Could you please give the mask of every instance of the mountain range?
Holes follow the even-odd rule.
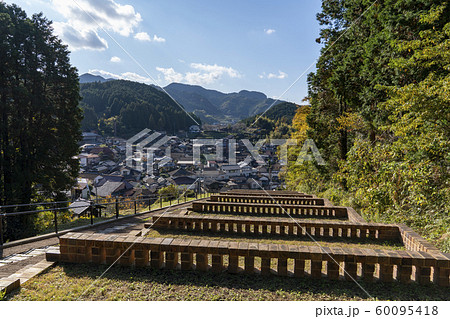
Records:
[[[94,75],[87,73],[85,73],[79,77],[79,81],[81,85],[81,83],[85,83],[98,82],[103,83],[105,82],[115,80],[111,78],[106,79],[101,76]]]
[[[276,101],[267,97],[264,93],[252,91],[243,90],[237,93],[225,93],[214,90],[204,88],[197,85],[190,85],[178,83],[173,83],[163,88],[151,85],[149,87],[155,88],[168,94],[187,110],[186,111],[194,114],[201,119],[203,123],[231,123],[263,112],[273,105],[285,102],[283,101]],[[80,76],[80,83],[87,83],[96,82],[105,83],[113,80],[87,73]]]

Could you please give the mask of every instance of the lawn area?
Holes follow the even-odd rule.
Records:
[[[100,279],[96,280],[108,267],[103,265],[75,264],[61,264],[26,282],[19,291],[6,297],[7,300],[19,301],[24,300],[179,300],[312,300],[320,301],[329,300],[335,301],[344,300],[450,300],[448,288],[433,286],[421,286],[414,284],[407,285],[396,283],[369,283],[360,282],[361,286],[371,295],[369,296],[353,282],[321,280],[314,280],[310,278],[297,278],[270,276],[266,277],[255,275],[234,275],[225,273],[219,274],[190,271],[179,271],[143,269],[132,269],[128,267],[114,266]]]
[[[151,229],[145,237],[162,237],[195,239],[212,240],[218,240],[244,242],[255,242],[267,244],[286,244],[302,246],[306,246],[317,245],[329,247],[354,248],[384,249],[395,250],[405,250],[404,246],[400,242],[386,241],[380,241],[372,239],[366,239],[354,238],[356,239],[340,238],[318,239],[314,242],[309,237],[283,236],[277,235],[279,236],[267,235],[263,236],[259,235],[245,236],[239,234],[219,233],[192,231],[168,230],[163,230]]]

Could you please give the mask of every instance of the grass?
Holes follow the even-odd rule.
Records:
[[[146,236],[151,237],[190,238],[189,239],[216,240],[247,242],[255,242],[267,244],[286,244],[302,246],[306,246],[317,245],[329,247],[358,248],[380,249],[397,250],[405,250],[405,249],[402,243],[390,241],[381,241],[370,239],[352,239],[340,238],[318,239],[315,242],[308,237],[284,236],[279,235],[275,236],[271,235],[266,235],[244,236],[237,234],[220,233],[187,231],[173,230],[163,230],[151,229]]]
[[[147,268],[134,268],[115,265],[99,278],[109,266],[92,264],[69,264],[61,263],[25,283],[20,290],[5,297],[6,300],[18,301],[35,300],[187,300],[207,300],[254,301],[258,300],[275,301],[279,300],[300,301],[400,300],[450,300],[450,294],[447,287],[440,287],[435,285],[421,286],[416,284],[386,283],[373,283],[359,282],[363,289],[353,282],[341,281],[331,281],[327,279],[316,280],[309,277],[301,278],[239,274],[203,272],[196,271],[158,270]],[[193,238],[217,240],[246,241],[281,244],[310,245],[314,244],[310,239],[291,236],[261,236],[244,237],[238,234],[222,234],[181,231],[151,230],[148,235],[154,237]],[[319,244],[329,246],[387,249],[404,249],[400,243],[374,241],[369,239],[363,242],[355,239],[320,239]],[[260,268],[260,259],[255,257],[255,268]],[[241,256],[238,264],[243,268],[244,260]],[[289,260],[288,268],[291,272],[294,264]],[[272,259],[272,268],[276,268],[276,260]],[[309,271],[310,266],[307,261],[304,270]],[[226,256],[224,262],[225,267],[228,262]],[[167,207],[169,203],[165,202],[162,207]]]
[[[314,280],[310,278],[296,278],[271,276],[267,277],[241,274],[235,275],[225,273],[215,274],[209,272],[156,270],[148,269],[131,269],[130,267],[114,266],[100,279],[95,281],[108,267],[103,265],[77,264],[61,264],[24,283],[20,291],[6,296],[6,300],[20,301],[31,300],[85,300],[228,300],[232,301],[245,300],[312,300],[317,301],[330,300],[334,301],[343,300],[450,300],[448,288],[438,287],[434,285],[426,286],[420,286],[415,284],[383,283],[370,283],[360,282],[361,286],[371,295],[369,296],[353,282],[321,280]]]

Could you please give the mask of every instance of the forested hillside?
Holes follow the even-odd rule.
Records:
[[[193,112],[197,115],[204,121],[210,123],[234,120],[240,120],[263,112],[271,106],[276,101],[269,98],[263,93],[243,90],[237,93],[224,93],[214,90],[206,89],[200,86],[177,83],[172,83],[164,88],[167,92],[183,105],[189,112]],[[276,104],[283,102],[279,101]]]
[[[405,223],[420,231],[424,236],[435,241],[446,251],[450,251],[450,141],[450,25],[449,21],[450,9],[448,2],[429,0],[408,1],[404,0],[367,1],[357,0],[336,1],[324,0],[321,13],[317,16],[322,28],[318,41],[323,45],[316,72],[308,76],[311,109],[299,109],[294,121],[292,137],[303,139],[310,138],[314,140],[326,162],[324,167],[308,161],[296,166],[295,160],[299,150],[292,152],[285,178],[290,188],[327,197],[338,203],[357,207],[367,220]]]
[[[261,116],[274,121],[282,121],[291,125],[293,117],[294,117],[299,106],[297,104],[288,102],[283,102],[273,106],[266,111],[250,117],[243,120],[247,123],[252,124],[256,119],[261,117]]]
[[[94,130],[98,130],[105,135],[114,134],[118,136],[127,137],[131,136],[145,128],[173,133],[179,130],[187,130],[191,125],[196,124],[190,116],[165,93],[151,86],[135,82],[120,80],[115,80],[102,83],[98,82],[80,84],[80,92],[82,99],[80,105],[84,112],[84,118],[82,123],[82,127],[84,131]],[[200,123],[199,119],[193,116],[196,121]]]
[[[257,134],[261,139],[267,136],[273,138],[288,138],[292,131],[292,122],[297,110],[301,106],[288,102],[282,102],[275,105],[261,113],[243,120],[240,122],[244,123],[246,128],[254,128],[258,130]]]

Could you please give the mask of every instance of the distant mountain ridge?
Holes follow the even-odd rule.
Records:
[[[132,136],[142,130],[147,128],[157,131],[163,131],[175,133],[181,130],[188,130],[190,126],[196,124],[200,120],[191,118],[196,115],[189,115],[165,93],[149,85],[141,83],[123,80],[115,80],[102,82],[98,81],[80,84],[80,94],[82,98],[80,105],[84,112],[84,117],[82,123],[82,127],[83,131],[98,131],[105,135],[112,135],[127,138]]]
[[[237,93],[224,93],[214,90],[206,89],[200,86],[177,83],[172,83],[164,88],[169,94],[175,98],[178,102],[184,106],[187,111],[192,112],[201,118],[203,122],[210,122],[237,121],[263,112],[273,104],[278,104],[285,101],[276,101],[267,97],[264,93],[252,91],[243,90]]]
[[[253,91],[243,90],[237,93],[225,93],[210,89],[206,89],[197,85],[191,85],[179,83],[171,83],[163,89],[180,104],[184,107],[186,111],[191,112],[197,116],[205,123],[227,123],[234,122],[262,113],[271,106],[285,102],[275,100],[267,97],[264,93]],[[96,82],[105,83],[115,79],[106,79],[99,76],[86,73],[80,76],[80,83],[89,83]],[[161,88],[154,85],[149,85],[161,91]]]
[[[80,81],[80,83],[87,83],[98,82],[102,83],[114,80],[113,78],[106,79],[101,76],[93,75],[89,73],[85,73],[79,77]]]

